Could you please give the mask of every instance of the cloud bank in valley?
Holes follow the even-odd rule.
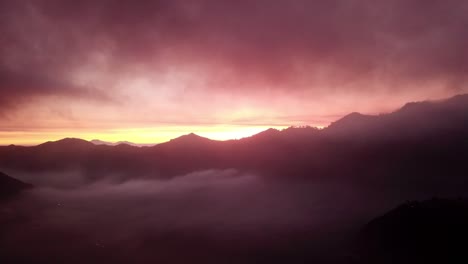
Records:
[[[5,228],[0,237],[0,243],[4,251],[0,253],[0,258],[26,259],[31,258],[38,262],[53,259],[67,259],[73,255],[80,261],[102,257],[124,263],[131,259],[143,262],[152,260],[177,262],[193,257],[198,260],[205,258],[216,259],[217,254],[237,252],[238,256],[253,261],[245,252],[265,248],[283,247],[284,239],[296,239],[312,232],[316,238],[323,236],[323,230],[333,229],[341,223],[356,218],[356,211],[350,205],[360,199],[357,193],[340,185],[326,183],[304,184],[285,182],[278,184],[266,181],[254,175],[242,173],[234,169],[224,170],[211,170],[195,172],[168,180],[134,180],[117,183],[112,181],[112,176],[105,180],[89,184],[78,184],[74,186],[38,185],[2,207],[2,224]],[[278,235],[278,239],[271,240],[272,235]]]

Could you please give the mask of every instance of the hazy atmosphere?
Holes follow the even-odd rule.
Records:
[[[458,0],[236,0],[82,0],[0,0],[0,264],[100,263],[235,264],[313,263],[322,264],[394,264],[467,263],[468,209],[468,1]]]
[[[466,49],[468,38],[468,4],[464,0],[437,1],[407,0],[377,1],[281,1],[213,1],[209,0],[191,1],[53,1],[4,1],[0,5],[1,58],[0,69],[0,144],[36,144],[69,136],[110,141],[128,140],[140,143],[159,143],[192,131],[213,139],[228,139],[249,136],[271,127],[284,128],[293,125],[325,126],[350,112],[356,111],[371,114],[393,111],[407,102],[443,98],[467,91],[468,54]]]

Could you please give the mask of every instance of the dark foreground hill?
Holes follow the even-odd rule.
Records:
[[[32,185],[24,183],[9,176],[1,172],[0,173],[0,201],[11,197],[21,192],[22,190],[27,189],[32,187]]]
[[[364,229],[362,233],[363,245],[361,252],[368,263],[468,263],[467,243],[468,233],[468,201],[460,199],[454,200],[433,198],[435,199],[418,202],[408,202],[394,209],[382,216],[370,222]]]

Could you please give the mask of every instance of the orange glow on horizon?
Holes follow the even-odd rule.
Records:
[[[194,133],[200,136],[215,140],[221,140],[238,139],[251,136],[269,128],[284,129],[288,126],[253,126],[231,125],[216,125],[214,126],[205,126],[201,127],[193,126],[172,126],[160,127],[138,128],[115,129],[102,131],[72,130],[63,130],[23,131],[4,131],[0,132],[0,145],[8,145],[12,144],[19,145],[37,145],[49,141],[55,141],[67,137],[80,138],[89,141],[95,139],[110,142],[127,141],[138,144],[155,144],[162,143],[186,134]]]

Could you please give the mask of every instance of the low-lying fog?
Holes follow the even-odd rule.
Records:
[[[342,234],[347,234],[387,208],[376,209],[377,201],[350,184],[327,182],[317,183],[293,181],[269,181],[264,178],[230,169],[226,170],[211,170],[195,172],[168,180],[141,179],[122,182],[113,180],[111,175],[100,181],[88,183],[76,172],[61,174],[20,175],[20,179],[36,185],[33,189],[26,191],[2,208],[1,258],[21,259],[37,263],[72,262],[79,263],[111,259],[115,262],[136,263],[158,261],[165,263],[193,263],[198,261],[226,263],[224,258],[231,256],[236,263],[261,262],[260,256],[266,262],[292,257],[305,258],[305,254],[319,255],[324,252],[310,253],[333,241],[341,239]],[[345,252],[334,252],[338,255]]]

